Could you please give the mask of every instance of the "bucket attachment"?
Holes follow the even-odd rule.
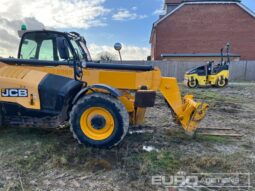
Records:
[[[179,118],[180,121],[182,125],[186,132],[191,133],[193,133],[198,127],[200,122],[205,118],[206,114],[207,111],[209,107],[208,104],[199,102],[195,102],[192,95],[186,95],[184,98],[184,103],[183,108],[184,106],[183,113],[183,117]]]
[[[186,95],[183,100],[180,92],[177,81],[175,78],[171,78],[163,77],[161,80],[160,90],[166,100],[171,108],[172,112],[174,112],[175,120],[178,124],[181,124],[185,131],[189,134],[193,134],[196,130],[198,127],[200,122],[205,118],[207,110],[208,110],[208,104],[200,102],[195,102],[193,98],[193,95]]]

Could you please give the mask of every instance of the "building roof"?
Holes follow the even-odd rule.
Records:
[[[196,54],[161,54],[161,57],[164,57],[162,58],[167,57],[221,57],[221,54],[213,53],[198,53]],[[240,55],[236,54],[229,54],[231,58],[232,57],[240,57]],[[227,54],[222,55],[225,57],[227,57]]]
[[[207,2],[210,1],[219,2],[223,1],[221,2],[239,2],[239,3],[243,0],[184,0],[181,2],[203,2],[203,1]]]
[[[243,9],[248,13],[255,18],[255,13],[247,7],[241,3],[240,2],[239,0],[205,0],[207,1],[199,0],[201,1],[195,0],[185,0],[175,9],[171,12],[170,12],[154,23],[154,27],[159,23],[176,12],[178,10],[184,6],[186,5],[190,5],[205,4],[235,4],[242,8]]]
[[[155,22],[154,21],[153,26],[152,28],[150,42],[151,42],[153,32],[155,27],[161,22],[173,14],[184,6],[187,5],[191,5],[208,4],[235,4],[237,5],[253,17],[255,18],[255,13],[243,4],[242,5],[241,0],[182,0],[180,4],[172,11],[161,17]],[[169,2],[172,0],[165,0],[165,2]],[[176,1],[178,0],[174,0],[172,1]]]
[[[184,0],[165,0],[165,4],[179,4]]]
[[[212,1],[216,1],[221,2],[219,1],[223,1],[227,2],[225,1],[234,2],[241,2],[241,0],[165,0],[165,4],[179,4],[185,2],[197,2]]]

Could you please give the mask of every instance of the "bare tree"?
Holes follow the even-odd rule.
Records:
[[[111,62],[109,61],[117,60],[116,56],[113,54],[109,52],[105,51],[106,52],[102,52],[98,54],[98,57],[100,61]]]

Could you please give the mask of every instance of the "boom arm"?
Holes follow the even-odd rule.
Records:
[[[205,118],[206,112],[208,108],[208,104],[204,104],[199,102],[198,103],[193,100],[193,96],[191,95],[186,95],[183,100],[182,100],[180,92],[176,78],[172,78],[162,77],[159,89],[162,94],[168,103],[174,113],[175,114],[177,119],[181,124],[185,131],[189,133],[193,133],[198,127],[200,121]]]

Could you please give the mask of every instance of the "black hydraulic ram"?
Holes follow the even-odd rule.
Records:
[[[88,62],[84,62],[83,67],[94,69],[100,69],[119,70],[123,70],[142,71],[150,71],[154,70],[154,67],[149,65],[140,65],[120,64],[112,64],[100,63]],[[74,65],[74,61],[47,61],[39,60],[25,59],[5,58],[0,58],[0,62],[1,62],[8,64],[17,65],[22,65],[41,66],[58,66],[62,65],[63,66],[72,66]]]

